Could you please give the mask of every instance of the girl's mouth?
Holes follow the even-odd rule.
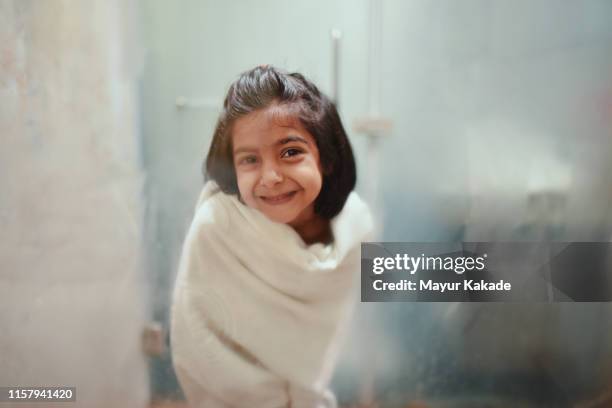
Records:
[[[268,204],[275,205],[283,204],[291,200],[297,192],[298,191],[290,191],[290,192],[278,195],[272,196],[260,196],[260,197],[264,202]]]

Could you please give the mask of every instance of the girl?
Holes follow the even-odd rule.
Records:
[[[192,407],[335,407],[336,402],[328,387],[339,348],[341,335],[349,317],[354,281],[359,265],[360,243],[370,231],[372,223],[369,210],[353,191],[356,179],[355,165],[351,147],[335,107],[312,83],[297,73],[288,74],[270,66],[260,66],[242,74],[230,87],[219,118],[205,165],[206,183],[197,205],[194,219],[185,241],[174,293],[172,312],[172,353],[176,373]]]

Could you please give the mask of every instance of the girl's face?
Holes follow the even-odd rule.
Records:
[[[239,119],[234,123],[232,132],[233,152],[233,159],[240,196],[247,206],[257,209],[273,221],[287,224],[296,227],[315,218],[314,203],[322,188],[322,174],[318,149],[312,135],[302,127],[298,120],[284,124],[275,119],[273,112],[278,112],[279,106],[272,106],[260,111],[253,112]]]

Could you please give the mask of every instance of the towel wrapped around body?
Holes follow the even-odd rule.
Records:
[[[306,245],[297,232],[287,225],[271,221],[260,212],[241,203],[236,196],[224,194],[214,182],[209,181],[204,187],[196,208],[194,219],[185,240],[173,296],[171,323],[171,342],[173,362],[178,378],[192,408],[258,407],[327,408],[336,406],[335,399],[328,386],[355,299],[355,290],[360,262],[360,242],[366,239],[372,228],[372,218],[367,207],[354,192],[350,194],[341,212],[331,222],[334,243]]]

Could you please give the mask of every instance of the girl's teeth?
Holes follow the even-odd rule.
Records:
[[[273,197],[266,197],[267,200],[272,201],[279,201],[289,197],[294,192],[288,192],[288,193]]]

